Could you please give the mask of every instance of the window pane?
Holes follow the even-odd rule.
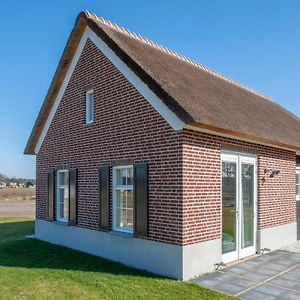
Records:
[[[298,170],[296,173],[296,194],[298,198],[300,194],[300,173]]]
[[[63,221],[67,221],[69,218],[69,171],[58,171],[57,174],[57,219]]]
[[[133,211],[132,209],[128,209],[127,212],[127,228],[132,229],[133,229]]]
[[[133,185],[133,168],[131,167],[127,167],[129,168],[124,168],[116,169],[116,182],[117,186]]]
[[[69,193],[68,188],[59,188],[59,204],[58,202],[59,208],[59,219],[68,219],[69,217],[69,203],[68,199],[69,197]]]
[[[134,205],[132,185],[133,185],[133,167],[122,167],[114,169],[114,173],[115,183],[116,184],[114,192],[115,197],[114,208],[114,225],[116,229],[132,232],[134,223],[133,209]]]
[[[222,164],[222,254],[237,250],[236,249],[236,216],[237,194],[237,166],[236,162],[223,161]]]
[[[126,185],[127,171],[127,169],[117,169],[116,172],[116,184],[119,185],[123,186]]]
[[[63,218],[68,219],[69,219],[69,190],[70,189],[66,188],[63,190],[65,191],[64,194],[64,203]]]
[[[133,209],[133,190],[128,190],[127,193],[127,208],[129,208]]]
[[[116,207],[119,208],[126,208],[126,190],[117,190],[116,193]]]
[[[93,118],[93,94],[89,94],[89,119],[92,120]]]
[[[242,210],[241,212],[243,217],[242,228],[242,248],[249,247],[254,245],[254,165],[243,163],[242,166]]]
[[[69,179],[69,172],[58,172],[58,177],[59,175],[58,182],[59,186],[68,185]]]
[[[116,214],[116,226],[119,228],[126,228],[126,210],[124,209],[118,209],[117,207]]]
[[[133,228],[133,210],[131,209],[117,209],[116,212],[117,213],[116,218],[116,227],[122,229],[128,230],[132,230]]]
[[[132,168],[128,168],[128,174],[127,185],[133,185],[133,168],[131,167]]]
[[[92,92],[88,92],[87,94],[86,105],[86,116],[87,122],[92,122],[93,120],[93,113],[94,99],[93,94]]]
[[[60,205],[60,211],[59,209],[60,212],[59,219],[62,219],[63,218],[64,206],[64,202],[62,202],[58,205]]]

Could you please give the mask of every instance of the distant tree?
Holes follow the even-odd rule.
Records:
[[[34,185],[31,181],[27,181],[25,185],[27,188],[34,186]]]
[[[9,178],[7,176],[1,173],[0,174],[0,181],[5,181]]]
[[[10,177],[0,172],[0,180],[1,182],[5,182],[8,186],[10,184],[8,183],[16,182],[18,186],[20,184],[25,184],[29,181],[30,182],[34,185],[36,184],[36,180],[35,179],[25,178],[16,178],[16,176]]]

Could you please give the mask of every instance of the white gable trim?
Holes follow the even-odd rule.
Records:
[[[87,40],[90,39],[101,51],[114,65],[124,76],[154,108],[174,130],[181,130],[185,123],[175,115],[149,88],[126,64],[104,43],[102,39],[97,36],[90,28],[86,27],[86,28],[78,46],[63,82],[60,88],[51,110],[34,150],[36,155],[39,151],[41,146],[45,138],[58,107],[79,59]]]

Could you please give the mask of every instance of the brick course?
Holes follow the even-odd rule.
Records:
[[[189,244],[219,238],[221,234],[221,168],[220,157],[221,149],[225,147],[235,147],[258,153],[259,198],[258,205],[258,226],[262,229],[295,221],[295,156],[293,152],[242,142],[188,130],[175,132],[165,121],[118,71],[92,42],[88,40],[70,81],[37,157],[37,218],[46,219],[47,170],[58,169],[78,168],[78,226],[98,230],[99,209],[98,204],[98,167],[102,165],[117,165],[141,162],[147,162],[149,166],[149,239],[176,244]],[[94,87],[95,108],[94,123],[85,126],[85,92],[88,87]],[[264,168],[276,168],[281,170],[280,177],[263,182]]]
[[[185,130],[183,136],[183,214],[184,218],[183,239],[183,244],[189,244],[219,238],[221,237],[221,150],[237,151],[247,153],[256,154],[258,158],[258,169],[258,229],[263,229],[281,225],[291,223],[296,221],[295,169],[295,153],[290,151],[244,142],[193,131]],[[279,176],[275,178],[271,178],[264,173],[265,169],[281,170]]]
[[[37,218],[46,219],[46,177],[48,169],[78,168],[78,226],[97,230],[99,213],[98,204],[98,167],[102,165],[116,165],[141,162],[149,162],[149,238],[166,242],[180,243],[182,226],[181,207],[182,196],[181,177],[182,164],[181,160],[180,135],[174,131],[120,73],[90,40],[88,40],[63,97],[37,158]],[[95,107],[94,124],[85,125],[85,89],[92,86],[94,90]]]

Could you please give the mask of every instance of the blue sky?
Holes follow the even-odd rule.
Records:
[[[300,116],[300,1],[296,0],[277,1],[273,0],[232,1],[214,0],[198,1],[155,0],[101,1],[76,0],[26,1],[1,0],[0,36],[1,40],[0,55],[0,172],[13,176],[35,178],[35,157],[26,156],[22,154],[36,117],[40,108],[77,15],[80,11],[86,9],[132,30],[197,61],[244,84],[260,91],[269,96],[295,114]]]

